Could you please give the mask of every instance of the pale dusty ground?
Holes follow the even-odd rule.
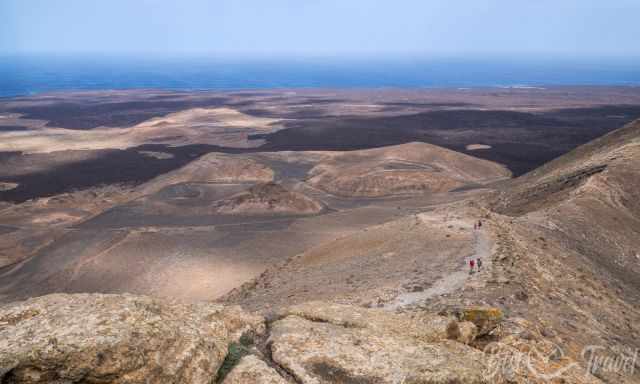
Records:
[[[0,182],[0,191],[4,191],[14,189],[19,186],[18,185],[17,183],[4,182]]]
[[[467,151],[468,150],[484,150],[493,148],[489,145],[483,144],[470,144],[466,146]]]
[[[492,244],[486,234],[481,230],[476,230],[473,237],[474,247],[474,253],[470,256],[466,257],[464,265],[458,270],[444,276],[440,279],[436,281],[427,289],[421,292],[406,292],[399,295],[389,303],[385,304],[384,308],[393,311],[406,307],[420,304],[428,300],[438,296],[446,296],[461,290],[464,286],[466,280],[471,276],[468,265],[470,260],[477,260],[481,258],[483,262],[482,272],[491,272],[492,264]]]
[[[246,148],[258,146],[264,142],[257,140],[248,140],[249,134],[273,132],[281,127],[276,119],[250,116],[230,108],[197,108],[170,114],[160,118],[154,118],[129,128],[97,128],[90,130],[72,130],[42,126],[36,130],[11,132],[3,132],[0,144],[0,151],[22,151],[28,153],[35,153],[71,150],[91,150],[112,148],[123,149],[150,143],[175,145],[198,144],[209,144],[229,147]]]

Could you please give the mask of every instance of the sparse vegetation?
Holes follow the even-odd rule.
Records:
[[[229,344],[228,352],[216,376],[215,383],[221,383],[229,373],[239,362],[242,358],[250,353],[250,349],[254,342],[253,337],[250,333],[245,333],[240,337],[239,342],[233,342]]]

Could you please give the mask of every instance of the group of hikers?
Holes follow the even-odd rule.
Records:
[[[469,260],[470,272],[472,275],[475,271],[476,265],[478,273],[481,270],[482,266],[482,261],[481,257],[477,257],[477,258]],[[478,219],[478,223],[474,223],[474,231],[479,230],[482,226],[482,221]]]
[[[472,274],[475,272],[475,268],[477,265],[477,269],[478,273],[481,269],[482,267],[482,259],[479,257],[475,259],[471,259],[469,262],[470,270],[470,274]]]

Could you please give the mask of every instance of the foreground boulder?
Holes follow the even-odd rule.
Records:
[[[209,304],[177,304],[140,296],[122,295],[80,294],[74,295],[54,294],[0,307],[0,382],[15,383],[182,383],[210,383],[226,355],[228,344],[243,332],[260,324],[259,320],[242,312],[238,309]]]
[[[504,314],[499,308],[487,307],[489,308],[479,307],[473,307],[471,308],[467,308],[462,311],[462,320],[473,323],[477,328],[479,336],[486,335],[496,328],[504,319]]]
[[[446,339],[457,340],[461,335],[459,323],[455,318],[435,315],[425,312],[419,312],[408,314],[397,314],[381,309],[371,309],[333,303],[317,302],[308,302],[290,307],[282,312],[281,317],[292,316],[302,317],[317,322],[327,322],[349,328],[365,328],[375,332],[411,337],[426,341],[438,341]]]
[[[468,384],[497,382],[486,377],[486,361],[483,353],[460,342],[451,340],[447,330],[450,324],[446,318],[438,320],[431,315],[428,321],[406,315],[398,315],[375,310],[332,304],[325,304],[316,302],[293,307],[284,313],[284,317],[271,324],[271,332],[268,342],[273,360],[290,373],[300,382],[305,384],[336,383],[455,383]]]
[[[247,355],[241,359],[241,360],[226,377],[223,382],[223,384],[287,384],[287,381],[282,378],[275,369],[271,368],[263,361],[253,355]]]

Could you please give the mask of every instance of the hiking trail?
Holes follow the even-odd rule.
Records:
[[[395,299],[384,306],[384,309],[393,311],[405,307],[421,303],[431,298],[446,294],[450,294],[463,288],[466,281],[471,278],[487,271],[490,271],[492,262],[491,257],[492,244],[484,230],[474,230],[474,254],[465,257],[463,265],[454,272],[434,282],[432,286],[420,292],[407,292],[399,294]],[[482,271],[473,274],[469,274],[469,260],[482,258],[483,264]]]

